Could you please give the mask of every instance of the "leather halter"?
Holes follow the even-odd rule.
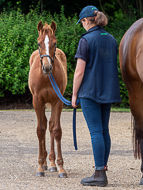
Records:
[[[55,50],[53,59],[50,55],[41,55],[40,50],[40,48],[38,48],[39,50],[39,52],[41,64],[43,67],[42,58],[45,57],[49,57],[51,60],[53,66],[55,56],[56,48],[56,44],[55,46]],[[40,47],[40,44],[37,45]]]

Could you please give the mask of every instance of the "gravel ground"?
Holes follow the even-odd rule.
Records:
[[[89,132],[86,125],[82,112],[77,112],[77,135],[78,151],[74,150],[72,134],[72,112],[62,112],[61,119],[61,125],[63,130],[62,143],[62,149],[64,161],[64,167],[69,177],[65,179],[60,179],[57,172],[52,173],[47,170],[44,177],[35,177],[38,166],[38,141],[36,133],[36,127],[37,123],[36,119],[36,115],[34,111],[0,111],[0,190],[37,190],[41,189],[48,190],[73,190],[82,189],[80,190],[89,189],[110,189],[114,190],[119,189],[143,189],[139,184],[141,177],[140,166],[142,161],[134,159],[132,147],[131,115],[130,113],[114,112],[111,113],[110,122],[110,132],[112,141],[112,145],[108,165],[108,170],[107,174],[108,178],[108,186],[103,188],[99,187],[94,187],[82,186],[80,182],[82,178],[93,174],[94,170],[92,167],[94,165]],[[49,154],[49,133],[47,129],[47,149]],[[50,112],[46,112],[47,118],[50,116]]]

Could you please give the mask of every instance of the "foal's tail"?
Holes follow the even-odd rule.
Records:
[[[141,144],[140,143],[143,138],[143,131],[139,130],[138,129],[137,125],[134,118],[133,117],[132,115],[133,120],[132,118],[133,122],[132,121],[133,130],[133,138],[132,138],[133,140],[133,144],[134,156],[136,160],[137,158],[140,159],[141,157]]]

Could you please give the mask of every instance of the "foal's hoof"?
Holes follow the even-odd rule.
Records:
[[[37,172],[36,175],[36,177],[44,177],[45,175],[45,173],[43,172]]]
[[[59,173],[58,176],[60,178],[67,178],[67,174],[65,173]]]
[[[45,164],[43,167],[44,170],[47,170],[48,168]]]
[[[57,167],[50,167],[49,170],[51,172],[57,172]]]
[[[143,185],[143,177],[140,182],[140,185]]]

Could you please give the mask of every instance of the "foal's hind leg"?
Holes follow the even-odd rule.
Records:
[[[45,134],[42,146],[43,146],[44,156],[44,162],[43,169],[46,170],[48,169],[47,164],[47,163],[46,159],[48,154],[47,155],[46,146],[46,139],[45,141],[46,137],[46,134]],[[46,118],[46,120],[47,120],[47,119]]]
[[[140,142],[141,152],[141,156],[142,162],[141,167],[142,177],[140,183],[140,185],[143,185],[143,138]]]
[[[64,178],[68,177],[67,176],[66,172],[63,167],[63,162],[64,164],[63,160],[61,148],[61,142],[62,130],[60,124],[60,118],[63,105],[63,104],[59,99],[56,104],[52,107],[52,110],[51,117],[54,122],[53,130],[53,134],[55,141],[56,139],[57,147],[57,163],[60,169],[59,170],[59,177]]]
[[[47,119],[45,115],[45,105],[43,105],[39,99],[40,99],[39,97],[35,96],[33,96],[33,104],[37,117],[37,124],[38,122],[37,130],[37,134],[39,142],[39,155],[38,159],[39,165],[38,170],[36,176],[41,177],[39,176],[44,176],[44,165],[46,166],[47,162],[46,164],[46,160],[47,154],[45,144],[45,137],[47,126]]]
[[[54,172],[58,171],[57,170],[56,163],[55,165],[55,160],[56,156],[55,158],[54,144],[54,139],[53,130],[54,124],[52,120],[52,118],[50,118],[49,123],[49,128],[51,141],[51,145],[49,157],[50,162],[49,171]]]

